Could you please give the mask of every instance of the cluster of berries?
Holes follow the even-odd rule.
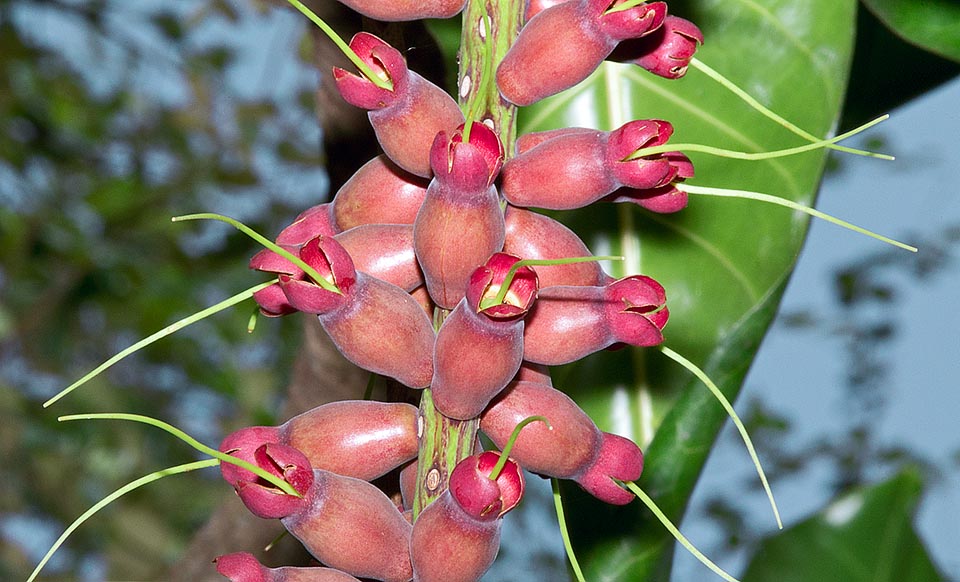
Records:
[[[549,423],[532,423],[519,433],[506,460],[496,451],[479,452],[458,462],[442,495],[412,518],[422,426],[419,410],[410,404],[357,401],[328,403],[278,426],[245,428],[225,438],[220,450],[257,465],[289,483],[301,496],[290,496],[241,467],[222,463],[222,473],[254,515],[279,520],[326,568],[266,568],[246,553],[219,557],[217,570],[235,582],[374,579],[393,582],[476,581],[498,554],[501,517],[518,504],[525,488],[521,468],[549,477],[570,479],[604,502],[626,504],[634,497],[617,483],[639,478],[644,456],[633,441],[601,431],[576,403],[553,386],[546,367],[570,363],[600,350],[623,345],[657,346],[669,316],[663,287],[650,277],[636,275],[615,280],[603,272],[580,237],[559,222],[527,208],[569,209],[599,201],[632,202],[657,212],[674,212],[686,206],[686,195],[673,185],[693,175],[692,163],[680,152],[632,157],[640,148],[664,145],[673,130],[664,120],[635,120],[609,133],[577,127],[521,136],[515,156],[506,160],[499,133],[485,123],[466,121],[455,99],[407,67],[401,52],[371,34],[358,33],[349,46],[391,89],[339,68],[332,75],[343,98],[367,111],[384,154],[368,162],[328,202],[305,211],[275,241],[312,270],[311,274],[277,251],[265,250],[253,257],[250,268],[277,275],[277,282],[253,295],[264,315],[275,316],[298,312],[314,314],[339,351],[354,364],[414,389],[429,388],[437,411],[454,420],[479,419],[480,430],[501,450],[523,419],[542,415]],[[641,4],[607,0],[531,1],[527,23],[497,69],[496,84],[505,103],[525,106],[580,82],[607,58],[631,61],[663,77],[680,77],[702,38],[695,25],[667,14],[664,2]],[[350,7],[376,19],[399,20],[453,16],[463,8],[464,0],[400,2],[344,0]],[[370,482],[400,467],[401,500],[395,501]],[[541,265],[556,258],[572,261]]]

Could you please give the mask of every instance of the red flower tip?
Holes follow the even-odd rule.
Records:
[[[270,582],[269,573],[265,567],[261,565],[253,555],[247,552],[238,552],[219,556],[214,560],[218,572],[227,578],[232,582]]]
[[[288,483],[303,496],[314,482],[314,475],[308,460],[300,451],[285,445],[267,443],[254,450],[254,464],[281,478]],[[303,507],[304,499],[287,494],[273,485],[258,478],[251,480],[240,480],[235,485],[235,490],[245,505],[253,514],[266,519],[282,518],[291,515]]]
[[[483,308],[483,301],[495,299],[511,267],[522,259],[507,253],[494,253],[487,262],[472,273],[466,292],[467,302],[472,309],[493,319],[501,320],[521,317],[527,313],[536,299],[539,287],[536,271],[529,267],[520,267],[511,281],[503,303]]]
[[[353,105],[368,110],[382,109],[395,103],[407,88],[409,71],[401,53],[381,39],[369,33],[359,32],[351,39],[350,46],[363,62],[367,65],[378,75],[390,80],[394,86],[392,91],[378,87],[370,80],[360,75],[354,74],[341,68],[333,68],[333,74],[335,83],[344,100]]]
[[[605,312],[609,328],[616,341],[643,347],[657,345],[663,342],[662,330],[669,318],[669,311],[666,306],[665,290],[658,282],[648,276],[634,275],[613,282],[605,288]]]

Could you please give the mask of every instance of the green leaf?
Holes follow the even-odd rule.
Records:
[[[846,582],[922,582],[942,580],[912,525],[913,514],[922,493],[922,481],[917,471],[908,469],[883,483],[854,491],[835,500],[817,514],[761,542],[741,581],[748,582],[775,580],[779,582],[818,582],[824,580],[842,580]]]
[[[657,216],[630,205],[605,205],[557,216],[580,234],[595,253],[626,255],[623,266],[613,265],[614,274],[645,273],[665,285],[672,317],[665,331],[666,344],[705,369],[732,401],[773,317],[806,232],[807,218],[779,208],[742,200],[715,200],[691,196],[689,207],[676,215]],[[722,1],[671,2],[671,11],[699,24],[707,40],[697,56],[781,115],[817,135],[826,135],[838,118],[848,79],[856,6],[853,0],[816,0],[799,4],[788,0]],[[599,354],[555,372],[555,385],[573,395],[602,428],[630,436],[645,448],[647,467],[640,484],[673,520],[679,522],[709,450],[726,417],[720,404],[681,368],[653,350],[623,350]],[[675,124],[674,142],[695,142],[745,151],[771,150],[802,144],[797,137],[765,119],[695,69],[678,81],[662,80],[630,65],[605,64],[588,82],[522,112],[521,133],[565,126],[588,126],[609,130],[635,118],[662,118]],[[667,580],[674,541],[637,502],[624,508],[609,508],[579,497],[570,504],[574,546],[584,564],[587,580]],[[690,153],[698,174],[690,184],[760,191],[811,204],[824,168],[825,154],[816,151],[791,158],[746,163]]]
[[[887,26],[899,36],[911,43],[941,56],[960,62],[960,5],[954,0],[863,0],[864,4]]]

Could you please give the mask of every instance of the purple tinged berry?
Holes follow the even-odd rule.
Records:
[[[495,133],[483,124],[473,123],[469,142],[462,142],[462,128],[450,136],[444,132],[437,135],[431,150],[431,162],[435,173],[414,224],[414,247],[431,297],[436,305],[445,309],[453,309],[465,295],[470,275],[477,265],[483,264],[492,254],[501,250],[504,238],[504,221],[496,189],[493,184],[502,164],[503,147]]]
[[[535,473],[560,478],[570,478],[583,472],[592,463],[599,451],[601,440],[601,433],[589,416],[568,396],[546,384],[527,381],[514,381],[494,399],[481,416],[480,429],[500,448],[505,446],[514,429],[521,421],[532,416],[542,416],[550,420],[550,426],[544,423],[535,422],[527,425],[519,433],[510,454],[513,459],[525,469]]]
[[[524,333],[524,360],[545,365],[560,365],[573,362],[619,342],[645,347],[660,344],[663,340],[662,330],[669,317],[664,288],[650,277],[635,275],[612,282],[605,286],[557,286],[541,288],[536,306],[526,318]]]
[[[614,49],[620,41],[630,38],[639,38],[657,29],[666,15],[666,4],[662,2],[642,4],[623,11],[607,12],[612,5],[620,4],[621,0],[612,3],[608,0],[574,0],[554,5],[539,12],[522,28],[518,37],[498,67],[496,79],[501,95],[508,101],[519,106],[526,106],[571,87],[588,77]]]
[[[465,4],[465,0],[338,0],[356,12],[373,19],[388,22],[410,21],[431,18],[446,19],[454,16],[461,12]]]
[[[410,550],[413,562],[414,582],[477,582],[494,561],[499,549],[501,517],[516,506],[523,494],[524,484],[519,465],[509,460],[496,480],[488,479],[499,458],[499,453],[488,452],[466,458],[456,466],[450,477],[450,488],[421,512],[414,525]]]
[[[413,224],[420,206],[426,194],[428,180],[405,171],[392,162],[386,156],[382,155],[374,158],[361,167],[337,192],[331,204],[333,221],[338,231],[344,231],[359,225],[380,223],[387,224]]]
[[[424,284],[423,276],[414,252],[412,224],[365,224],[350,229],[335,236],[336,241],[341,244],[351,257],[357,270],[394,285],[408,292]]]
[[[443,90],[407,68],[405,60],[399,51],[372,34],[360,32],[351,39],[350,46],[365,63],[393,84],[393,90],[381,89],[368,79],[339,68],[334,68],[333,77],[339,91],[345,100],[352,105],[368,110],[368,116],[381,146],[388,157],[401,168],[418,176],[429,177],[431,172],[429,153],[434,138],[440,131],[451,131],[463,122],[463,116],[456,102]]]
[[[463,420],[479,416],[490,400],[511,381],[519,369],[523,356],[523,317],[533,304],[537,293],[537,275],[530,267],[518,269],[508,288],[503,303],[485,307],[484,302],[494,299],[501,287],[510,268],[519,261],[519,257],[498,252],[472,274],[465,297],[444,321],[437,334],[434,358],[435,364],[431,386],[435,407],[446,416]]]
[[[252,554],[245,552],[239,552],[220,556],[214,560],[218,572],[232,582],[360,582],[357,578],[341,571],[322,567],[289,567],[269,568],[261,564]]]

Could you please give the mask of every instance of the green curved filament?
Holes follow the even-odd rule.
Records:
[[[48,407],[60,399],[124,358],[148,345],[198,321],[252,297],[253,294],[275,283],[273,281],[259,284],[216,304],[191,315],[172,324],[137,342],[113,356],[98,366],[57,394],[43,403],[43,407]]]
[[[781,517],[767,478],[760,462],[754,446],[745,427],[729,401],[712,380],[701,369],[684,357],[666,346],[660,346],[661,352],[681,365],[696,376],[711,392],[724,408],[739,432],[756,469],[773,511],[779,529],[783,528]]]
[[[163,430],[181,440],[198,451],[222,462],[233,464],[249,471],[280,489],[285,493],[297,497],[303,497],[291,485],[282,479],[253,464],[203,444],[181,430],[163,421],[142,415],[125,413],[88,413],[60,416],[57,421],[88,420],[104,419],[109,420],[125,420],[143,423]]]
[[[673,151],[696,152],[705,153],[728,158],[755,161],[785,157],[824,148],[862,132],[888,119],[890,115],[886,114],[845,133],[826,140],[817,140],[804,145],[785,149],[765,152],[742,152],[701,144],[665,144],[638,149],[623,161],[630,161],[644,157]],[[895,159],[891,156],[877,154],[873,156],[891,160]]]
[[[522,429],[530,423],[539,421],[545,423],[550,431],[552,427],[547,418],[540,415],[537,415],[526,418],[518,423],[514,429],[500,454],[499,459],[488,478],[495,481],[501,473],[506,463],[510,453]]]
[[[208,459],[175,466],[148,474],[121,487],[95,504],[75,520],[54,543],[30,575],[26,582],[33,582],[53,555],[71,534],[88,519],[118,498],[142,486],[167,476],[215,466],[220,462],[215,459]]]
[[[721,74],[695,57],[690,61],[690,65],[720,84],[767,118],[795,134],[809,141],[819,141],[819,138],[790,122],[763,105],[745,91]],[[830,144],[825,146],[831,149],[861,156],[892,160],[894,156],[851,148],[835,144]]]
[[[194,220],[214,220],[226,223],[234,227],[266,248],[280,255],[291,262],[302,270],[308,275],[319,285],[326,290],[338,294],[342,294],[338,288],[297,256],[276,244],[244,224],[230,217],[214,213],[198,213],[174,217],[170,220],[176,222]]]
[[[336,32],[311,10],[297,0],[287,0],[291,5],[299,11],[323,31],[358,69],[364,76],[378,87],[389,91],[393,91],[393,85],[392,80],[379,75],[370,68],[349,46]]]
[[[552,477],[551,482],[556,513],[561,536],[566,554],[578,582],[586,582],[578,561],[574,553],[567,526],[561,498],[558,479]]]
[[[684,183],[678,183],[674,186],[679,190],[692,194],[750,199],[775,204],[799,211],[842,227],[908,251],[916,253],[918,249],[914,247],[868,230],[791,200],[763,193],[741,190],[694,186]]]
[[[641,489],[633,482],[625,482],[624,485],[642,501],[682,546],[712,571],[729,582],[740,582],[710,560],[692,545],[670,521],[668,517],[660,510],[652,499]]]

